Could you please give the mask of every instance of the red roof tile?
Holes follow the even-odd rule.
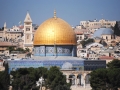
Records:
[[[10,42],[0,42],[0,46],[18,46]]]
[[[110,59],[110,60],[115,58],[111,56],[112,57],[106,56],[100,56],[100,59],[108,59],[106,60]]]

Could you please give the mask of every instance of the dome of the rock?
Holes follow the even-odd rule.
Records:
[[[57,17],[56,16],[56,12],[54,12],[54,17],[51,18],[43,22],[38,28],[34,35],[34,42],[33,40],[34,47],[34,55],[37,56],[75,56],[76,48],[76,36],[71,26],[65,21]]]
[[[74,32],[72,28],[68,23],[61,19],[56,17],[56,18],[54,17],[52,18],[51,18],[43,22],[38,28],[34,36],[34,45],[55,45],[53,44],[60,45],[76,45],[76,37]]]

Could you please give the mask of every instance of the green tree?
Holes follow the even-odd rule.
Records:
[[[4,88],[5,88],[3,84],[3,78],[4,72],[2,71],[0,71],[0,89],[5,90]],[[6,90],[7,90],[7,89],[6,88]]]
[[[120,36],[120,30],[119,26],[120,22],[118,21],[117,21],[114,27],[114,33],[115,35]]]
[[[79,43],[81,43],[84,48],[86,44],[86,42],[84,40]]]
[[[56,90],[56,88],[66,88],[66,90],[70,90],[70,86],[66,83],[66,78],[59,69],[58,67],[55,66],[50,68],[50,70],[48,71],[48,78],[47,78],[47,82],[46,82],[48,86],[48,88],[50,88],[51,90]],[[59,90],[63,90],[63,89],[59,89]],[[64,90],[65,90],[65,89]]]
[[[19,51],[24,52],[24,49],[22,48],[17,48],[16,51]]]
[[[29,90],[35,87],[36,85],[36,77],[34,76],[35,74],[35,69],[33,68],[22,68],[16,71],[12,71],[11,74],[13,77],[13,83],[12,81],[13,90]]]
[[[107,77],[108,75],[108,86],[109,88],[114,90],[118,90],[119,87],[120,89],[120,60],[116,59],[113,60],[107,64],[108,70]]]
[[[13,77],[13,83],[12,81],[13,90],[30,90],[30,89],[34,90],[38,90],[39,88],[40,87],[36,87],[36,81],[38,81],[40,77],[43,77],[44,78],[44,82],[42,86],[46,86],[44,87],[49,88],[52,90],[56,90],[56,88],[60,88],[60,90],[70,90],[70,85],[66,83],[66,79],[65,77],[57,67],[52,67],[48,70],[49,69],[42,67],[38,67],[40,68],[23,68],[19,69],[16,71],[12,71],[11,74]]]
[[[15,48],[11,46],[10,46],[6,49],[10,51],[8,52],[15,51]]]
[[[8,64],[5,64],[5,71],[1,71],[0,74],[0,90],[8,90],[10,82],[10,78],[8,72]]]
[[[38,78],[43,77],[45,79],[47,79],[47,72],[48,72],[47,68],[42,67],[38,67],[40,68],[37,68],[35,74],[36,80],[38,80]]]
[[[79,43],[81,43],[84,48],[87,44],[95,42],[94,41],[94,39],[86,39],[88,40],[83,40]]]
[[[107,76],[107,70],[105,69],[98,69],[90,73],[91,77],[90,80],[90,84],[93,90],[106,90],[106,86]]]
[[[25,52],[30,52],[30,49],[29,48],[25,48]]]
[[[94,42],[94,39],[90,39],[86,40],[86,43],[88,44]]]
[[[120,89],[120,67],[119,69],[117,68],[118,69],[115,68],[113,69],[107,69],[109,70],[107,74],[108,78],[107,85],[108,85],[108,89],[114,90],[118,90],[119,87]]]
[[[104,69],[98,69],[94,71],[92,71],[90,75],[91,75],[90,82],[90,84],[93,90],[107,90],[105,89],[112,90],[118,90],[119,87],[120,89],[120,60],[116,59],[114,59],[114,60],[110,62],[107,64],[108,68]]]
[[[110,68],[120,68],[120,60],[116,59],[113,60],[107,64],[107,67]]]

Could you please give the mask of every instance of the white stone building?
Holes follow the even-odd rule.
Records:
[[[103,26],[107,28],[113,26],[113,28],[116,23],[116,21],[111,21],[103,19],[99,20],[99,21],[95,19],[95,20],[84,21],[80,21],[80,25],[82,25],[87,28],[88,28],[92,27],[90,28],[94,27],[93,28],[97,27],[101,28],[101,26]]]

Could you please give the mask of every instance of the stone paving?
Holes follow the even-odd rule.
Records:
[[[72,86],[71,85],[71,90],[91,90],[91,88],[89,84],[88,85],[87,84],[85,88],[82,86],[74,86],[76,85]]]
[[[91,90],[91,89],[90,85],[86,85],[85,89],[83,86],[77,86],[73,85],[72,87],[71,85],[71,90]],[[11,87],[10,85],[9,90],[12,90],[12,86]],[[43,88],[43,90],[44,90],[44,89]]]

